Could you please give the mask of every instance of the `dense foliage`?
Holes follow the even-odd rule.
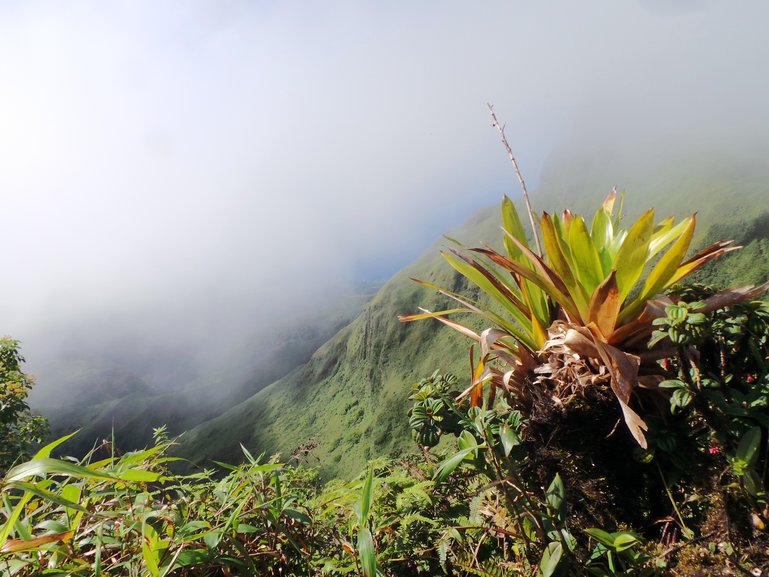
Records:
[[[315,445],[301,446],[289,460],[255,458],[243,447],[244,465],[220,464],[189,474],[173,473],[172,440],[159,428],[153,448],[122,454],[108,442],[79,461],[51,457],[69,437],[63,437],[7,471],[0,484],[0,570],[9,575],[213,576],[226,575],[465,575],[616,576],[765,574],[769,569],[769,499],[769,305],[754,300],[765,287],[720,291],[704,286],[676,284],[688,273],[726,250],[719,242],[686,260],[695,218],[654,224],[652,212],[623,229],[610,196],[596,214],[590,227],[577,215],[540,218],[547,255],[538,255],[530,249],[511,203],[503,203],[506,255],[486,248],[447,254],[450,264],[488,294],[485,301],[438,289],[462,303],[462,309],[410,316],[408,320],[436,318],[477,341],[469,387],[452,375],[436,373],[412,385],[408,421],[421,455],[400,459],[374,459],[355,480],[322,482],[315,468],[303,465]],[[492,324],[483,331],[445,317],[469,310]]]
[[[5,470],[18,459],[24,457],[31,446],[42,441],[48,430],[46,421],[42,416],[31,413],[27,402],[28,394],[34,383],[33,378],[22,371],[23,358],[20,352],[18,341],[5,337],[0,340],[0,472]]]
[[[512,202],[502,202],[506,255],[485,247],[444,255],[450,264],[491,298],[491,307],[435,286],[437,290],[461,304],[461,308],[401,317],[405,321],[434,318],[476,341],[480,352],[469,388],[452,394],[444,381],[424,383],[415,394],[411,423],[418,441],[431,447],[447,432],[458,436],[458,451],[439,467],[439,479],[465,464],[486,477],[506,506],[511,532],[520,545],[513,560],[548,577],[557,573],[615,574],[622,553],[641,543],[640,534],[618,530],[628,526],[665,545],[698,538],[706,528],[726,544],[747,536],[736,529],[741,518],[760,528],[766,525],[765,468],[758,465],[766,433],[767,316],[764,306],[748,302],[765,291],[768,285],[719,292],[698,288],[673,289],[675,284],[728,249],[729,242],[716,242],[691,258],[685,258],[694,233],[695,216],[675,224],[671,217],[655,225],[653,211],[648,211],[627,229],[621,226],[621,208],[615,216],[615,194],[610,194],[589,224],[567,211],[559,218],[545,214],[538,220],[546,256],[532,251]],[[473,313],[492,325],[478,332],[447,317],[459,313]],[[658,556],[652,566],[641,555],[632,561],[639,572],[661,571],[668,561]],[[724,479],[743,489],[739,497],[720,492]],[[591,553],[585,535],[609,550]],[[698,518],[686,518],[690,501],[698,503]],[[594,568],[595,557],[605,553],[608,563]],[[566,494],[579,496],[573,507],[566,506]],[[732,466],[719,469],[718,455]],[[682,492],[686,500],[677,503],[675,492]],[[665,511],[665,495],[673,509]]]

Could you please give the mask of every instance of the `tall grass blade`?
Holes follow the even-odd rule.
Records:
[[[377,568],[375,548],[372,533],[367,527],[363,527],[358,530],[358,536],[357,545],[361,568],[365,577],[376,577]]]
[[[76,478],[87,478],[109,480],[120,480],[113,475],[56,459],[50,458],[40,458],[28,461],[17,466],[8,471],[6,475],[5,482],[10,483],[31,477],[38,476],[45,476],[50,474],[70,476]]]
[[[359,516],[358,521],[359,525],[364,525],[367,521],[369,517],[371,504],[373,499],[374,483],[374,471],[373,466],[369,466],[366,478],[362,487],[359,503]]]

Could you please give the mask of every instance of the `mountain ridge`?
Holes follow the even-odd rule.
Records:
[[[239,460],[241,443],[252,452],[281,453],[284,460],[311,438],[317,445],[310,458],[325,477],[352,477],[372,456],[397,456],[414,450],[407,424],[409,385],[437,370],[456,373],[462,383],[469,374],[468,340],[433,321],[404,325],[397,322],[397,314],[414,312],[421,306],[436,311],[450,306],[448,300],[408,280],[412,275],[440,286],[474,296],[472,288],[439,257],[439,249],[447,243],[438,242],[385,284],[354,321],[317,350],[309,362],[219,416],[188,431],[182,439],[180,454],[202,465],[210,458]],[[711,225],[739,226],[740,219],[761,220],[769,195],[769,177],[760,170],[748,184],[731,183],[718,166],[687,179],[687,195],[671,176],[677,166],[673,163],[659,169],[642,190],[654,191],[635,196],[631,189],[627,196],[627,209],[631,216],[656,203],[658,214],[690,214],[696,207],[688,209],[696,190],[702,200],[712,198],[715,205],[702,212],[696,243],[701,245],[712,236]],[[535,208],[549,210],[567,208],[589,216],[601,202],[609,188],[590,194],[585,191],[599,178],[586,179],[568,203],[563,178],[550,175],[534,198]],[[501,236],[496,207],[489,207],[472,216],[452,235],[470,246],[496,243]],[[734,271],[735,254],[701,272],[698,281],[718,280],[723,268],[731,271],[730,281],[743,282],[747,272],[769,279],[769,263]],[[729,203],[742,205],[743,210],[729,213],[727,218],[715,220]],[[724,197],[725,191],[741,188],[745,191],[737,204],[732,196]],[[769,242],[768,238],[743,239],[762,247]],[[675,203],[661,202],[675,197]]]

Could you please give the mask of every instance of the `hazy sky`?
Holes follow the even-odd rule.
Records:
[[[348,280],[387,276],[472,212],[516,191],[506,158],[489,123],[485,102],[494,102],[532,187],[548,157],[556,147],[635,142],[676,148],[702,144],[766,146],[768,127],[769,3],[762,1],[689,0],[519,1],[261,1],[257,0],[0,2],[0,232],[4,242],[0,306],[1,332],[25,338],[31,327],[93,317],[118,326],[155,319],[149,330],[220,330],[231,318],[259,319],[299,305]]]

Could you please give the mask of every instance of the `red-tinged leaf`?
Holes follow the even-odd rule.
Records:
[[[568,290],[555,273],[540,260],[538,267],[548,271],[544,277],[536,271],[532,270],[497,253],[491,249],[486,248],[482,249],[474,249],[474,251],[485,255],[501,267],[530,281],[541,289],[554,301],[560,305],[571,319],[580,319],[579,311],[571,298],[568,294]]]
[[[748,286],[736,289],[728,289],[720,292],[710,297],[704,301],[704,306],[696,309],[696,312],[708,312],[736,304],[742,302],[754,300],[769,289],[769,282],[756,286]]]
[[[728,249],[728,252],[741,249],[741,246],[730,246],[735,241],[731,240],[726,241],[718,241],[701,250],[690,258],[682,263],[682,265],[686,265],[698,260],[703,257],[715,252],[717,252],[722,249]]]
[[[724,248],[718,248],[709,250],[717,245],[712,246],[696,255],[687,261],[681,264],[676,272],[671,279],[667,282],[666,286],[671,286],[712,260],[730,252],[741,249],[741,246],[731,246]],[[715,243],[718,244],[725,244],[723,243]]]
[[[446,311],[434,312],[425,311],[421,314],[409,315],[399,315],[399,321],[404,322],[410,322],[432,318],[438,318],[447,315],[461,312],[478,314],[507,332],[525,347],[532,350],[536,347],[531,335],[528,317],[524,316],[520,318],[516,317],[522,327],[477,304],[454,293],[442,289],[428,282],[412,279],[422,285],[435,289],[438,293],[448,297],[465,306],[468,309],[451,309]]]
[[[43,545],[56,542],[63,542],[71,540],[74,534],[73,530],[65,532],[55,533],[28,540],[7,540],[0,551],[3,554],[15,553],[33,550]]]
[[[546,279],[562,293],[568,294],[566,287],[560,277],[546,264],[542,258],[516,239],[507,235],[519,248],[528,261],[531,266],[531,270],[538,273],[538,277],[532,278],[524,276],[539,286],[539,283],[536,282],[539,277]],[[540,286],[544,291],[547,287]]]
[[[589,307],[589,312],[588,316],[589,322],[594,322],[603,337],[602,341],[607,342],[613,332],[616,325],[621,307],[622,301],[617,284],[616,277],[616,271],[612,271],[607,279],[598,286],[592,296]]]
[[[607,212],[610,217],[613,213],[615,204],[617,196],[616,188],[614,186],[602,203],[602,208]]]
[[[654,329],[652,321],[657,318],[661,318],[666,316],[665,307],[672,304],[672,300],[667,297],[648,300],[641,314],[619,327],[615,329],[609,340],[609,345],[620,347],[624,349],[628,348],[628,343],[634,342],[638,337],[647,341]]]
[[[563,211],[561,216],[562,230],[566,237],[568,237],[568,229],[570,226],[574,217],[573,213],[568,209]]]
[[[497,302],[515,318],[525,326],[525,320],[529,314],[528,309],[517,295],[512,290],[478,262],[459,252],[451,250],[453,254],[464,262],[464,265],[443,252],[444,258],[459,272],[474,283]]]
[[[474,301],[462,295],[449,291],[443,289],[431,283],[412,278],[412,280],[417,283],[435,290],[440,294],[446,296],[468,308],[471,311],[482,316],[495,323],[509,330],[508,323],[503,319],[485,307]],[[520,318],[524,320],[528,318],[529,310],[521,304],[522,313]],[[514,317],[518,320],[518,316]]]
[[[636,356],[628,354],[616,348],[601,342],[595,342],[603,362],[612,377],[611,382],[612,389],[617,397],[624,403],[628,403],[633,390],[637,384],[638,371],[640,363],[640,359]]]

